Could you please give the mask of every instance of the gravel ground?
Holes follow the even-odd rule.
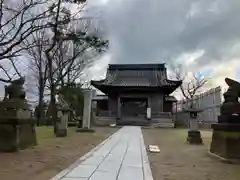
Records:
[[[68,137],[62,138],[54,138],[51,127],[41,127],[36,129],[38,140],[38,146],[33,148],[24,150],[17,153],[0,153],[0,180],[48,180],[62,170],[67,167],[71,164],[77,159],[82,156],[89,151],[94,147],[113,133],[117,131],[117,128],[95,128],[96,132],[94,133],[76,133],[73,128],[70,127]]]
[[[209,156],[208,152],[210,145],[212,133],[211,131],[201,131],[204,143],[204,145],[192,145],[186,144],[187,130],[181,129],[144,129],[143,134],[146,146],[151,145],[158,145],[161,151],[160,153],[149,153],[149,159],[154,179],[155,180],[240,180],[240,165],[236,165],[228,164],[221,162]]]

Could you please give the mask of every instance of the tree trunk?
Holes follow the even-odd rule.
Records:
[[[50,95],[50,114],[54,127],[54,134],[56,134],[57,130],[56,128],[58,127],[56,127],[57,123],[57,110],[56,106],[55,93],[55,86],[56,85],[52,84],[50,86],[50,92],[51,90]]]
[[[57,110],[56,105],[55,94],[56,89],[53,77],[53,70],[52,59],[49,53],[50,52],[46,52],[46,55],[48,60],[49,76],[50,92],[50,102],[49,107],[50,113],[49,111],[51,121],[53,122],[54,129],[54,133],[56,136],[57,130]]]
[[[41,121],[42,123],[45,118],[44,111],[44,80],[42,75],[40,71],[39,76],[40,74],[39,79],[39,99],[38,103],[39,109],[39,115],[37,119],[37,126],[39,126]]]

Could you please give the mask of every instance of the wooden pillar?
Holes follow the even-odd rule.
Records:
[[[151,96],[148,96],[148,108],[151,108]]]
[[[121,117],[121,103],[120,96],[118,96],[117,99],[117,118],[120,119]]]
[[[111,104],[112,101],[110,97],[108,99],[108,114],[110,118],[112,114],[112,111],[111,113],[112,110],[112,102]]]
[[[164,95],[162,93],[160,96],[160,112],[163,112],[164,100]]]

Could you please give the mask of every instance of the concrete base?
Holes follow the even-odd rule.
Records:
[[[58,129],[56,133],[56,137],[66,137],[67,135],[67,129]]]
[[[81,132],[94,133],[96,131],[94,129],[88,128],[80,128],[76,129],[76,132]]]
[[[212,153],[209,151],[208,153],[210,157],[220,161],[221,162],[231,164],[240,164],[240,159],[230,159],[222,157],[216,154]]]
[[[203,144],[200,131],[193,131],[189,130],[188,133],[187,142],[190,144]]]
[[[218,118],[218,124],[212,124],[211,126],[213,130],[212,140],[211,145],[210,152],[215,155],[232,161],[239,160],[240,160],[240,116],[230,115],[220,115]],[[226,112],[230,111],[235,108],[236,112],[238,112],[237,110],[240,106],[238,105],[230,106],[226,105],[220,108],[222,112]]]
[[[229,159],[239,159],[240,161],[240,124],[214,124],[213,126],[212,124],[213,132],[211,145],[210,152],[224,158]],[[236,129],[239,128],[238,130]]]

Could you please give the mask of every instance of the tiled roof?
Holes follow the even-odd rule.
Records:
[[[176,102],[178,100],[173,96],[165,96],[165,101],[171,101]]]
[[[94,100],[107,100],[108,98],[108,96],[104,95],[96,95],[96,96],[91,99]]]
[[[116,86],[133,87],[137,86],[138,87],[150,87],[169,86],[175,86],[182,83],[182,82],[169,80],[167,78],[167,74],[166,69],[163,64],[155,64],[145,65],[141,64],[135,65],[136,64],[133,65],[109,65],[108,71],[107,72],[106,77],[104,80],[96,81],[92,81],[92,84]],[[134,67],[139,67],[135,69],[134,68]]]
[[[131,77],[129,78],[118,78],[114,81],[111,84],[111,85],[116,86],[131,86],[146,87],[151,86],[151,84],[149,80],[145,78],[137,78]]]

